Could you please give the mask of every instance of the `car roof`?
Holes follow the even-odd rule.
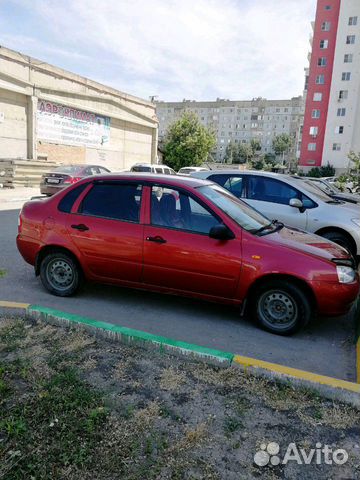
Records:
[[[183,177],[172,175],[156,174],[144,172],[126,172],[119,174],[114,174],[110,173],[105,175],[94,175],[91,177],[92,181],[101,180],[105,181],[120,180],[133,180],[144,181],[152,183],[166,183],[170,185],[177,186],[182,186],[195,187],[213,184],[213,182],[205,180],[192,177]]]
[[[214,169],[209,171],[199,172],[194,172],[198,177],[196,178],[201,178],[215,174],[229,174],[240,175],[238,174],[245,175],[255,175],[267,177],[287,179],[287,180],[291,180],[292,176],[287,174],[283,174],[271,172],[267,172],[258,170],[250,170],[228,169]]]

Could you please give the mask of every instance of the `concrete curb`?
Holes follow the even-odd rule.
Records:
[[[165,353],[190,356],[206,362],[227,367],[237,367],[258,377],[264,377],[304,387],[314,391],[325,397],[348,403],[360,407],[360,384],[321,375],[289,367],[235,354],[188,343],[100,321],[86,317],[68,313],[45,307],[26,304],[18,304],[10,302],[0,302],[0,307],[20,310],[29,318],[55,325],[62,325],[85,329],[97,335],[123,342],[128,344],[132,344],[150,349],[155,349]],[[357,343],[357,365],[360,369],[360,338]]]

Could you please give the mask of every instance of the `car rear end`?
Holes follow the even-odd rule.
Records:
[[[78,182],[82,177],[80,169],[69,172],[63,171],[57,171],[46,173],[42,176],[40,186],[40,190],[41,194],[49,196],[53,195],[64,188],[68,186]]]

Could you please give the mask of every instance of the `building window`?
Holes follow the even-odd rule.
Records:
[[[327,62],[327,61],[326,57],[319,57],[318,60],[318,66],[326,66]]]
[[[337,126],[335,129],[335,133],[338,134],[343,134],[344,130],[344,126]]]
[[[315,92],[313,97],[313,101],[317,101],[318,102],[322,101],[322,93],[318,92]]]
[[[324,31],[330,31],[330,29],[331,23],[329,22],[323,22],[321,26],[321,30]]]
[[[343,72],[342,75],[342,81],[350,81],[351,77],[351,72]]]
[[[341,149],[341,144],[339,143],[333,143],[332,150],[335,151],[340,151]]]
[[[308,146],[308,151],[316,151],[316,143],[309,143]]]
[[[315,136],[318,134],[318,127],[316,126],[311,126],[309,132],[310,135]]]
[[[353,54],[345,54],[344,57],[344,63],[352,63],[353,61]]]
[[[321,40],[320,43],[320,49],[327,49],[328,47],[328,42],[329,44],[328,40]]]
[[[325,83],[324,76],[322,73],[321,75],[317,75],[316,78],[316,84],[323,84]]]
[[[339,99],[347,99],[348,97],[348,90],[340,90],[339,93]]]
[[[358,17],[356,16],[352,17],[349,17],[349,20],[348,25],[353,26],[357,25],[358,21]]]
[[[330,5],[325,5],[325,9],[326,11],[330,11],[332,8],[332,6]]]
[[[344,108],[338,108],[337,111],[337,116],[342,116],[342,117],[346,115],[346,109]]]
[[[355,44],[355,35],[348,35],[346,38],[346,44]]]
[[[320,110],[316,109],[313,109],[312,112],[312,118],[320,118]]]

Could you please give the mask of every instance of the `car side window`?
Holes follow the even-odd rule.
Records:
[[[256,200],[286,205],[289,205],[289,201],[294,198],[303,200],[303,194],[295,188],[283,182],[276,179],[257,176],[249,176],[248,181],[248,199]]]
[[[161,174],[163,173],[163,171],[162,167],[155,167],[155,169],[156,173]]]
[[[140,215],[140,210],[142,194],[142,186],[136,184],[104,183],[95,184],[82,201],[78,213],[85,215],[131,222],[139,223]]]
[[[98,167],[99,172],[100,174],[109,173],[109,169],[108,171],[107,169],[102,167]]]
[[[89,184],[90,183],[84,183],[70,190],[61,200],[58,205],[58,210],[65,213],[70,213],[73,206],[75,202],[79,196]]]
[[[158,187],[152,187],[151,214],[151,224],[154,225],[208,235],[212,227],[220,224],[219,220],[208,210],[193,198],[184,192],[169,188],[161,188],[161,192]]]
[[[94,167],[87,167],[85,170],[85,174],[88,175],[95,175],[100,173],[100,170],[96,167],[92,166]]]

